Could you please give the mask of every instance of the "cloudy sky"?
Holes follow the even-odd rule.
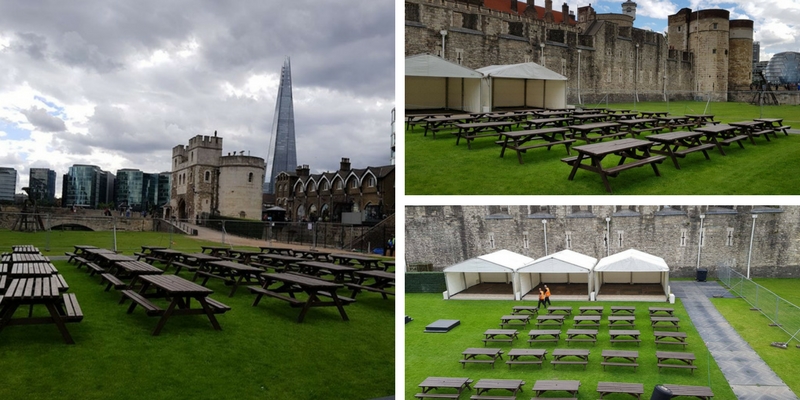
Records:
[[[34,166],[55,169],[60,193],[61,177],[72,164],[93,164],[115,173],[118,168],[137,168],[150,173],[170,170],[171,149],[197,135],[212,135],[215,130],[224,138],[223,153],[244,150],[266,159],[281,67],[286,57],[291,57],[298,163],[309,164],[313,172],[338,169],[340,157],[349,157],[355,168],[390,164],[391,111],[395,104],[395,6],[392,0],[303,0],[281,1],[245,0],[226,2],[209,0],[65,1],[0,0],[0,166],[16,168],[19,178],[18,189],[28,184],[28,169]]]
[[[637,5],[637,16],[633,26],[641,28],[647,28],[659,32],[665,32],[667,27],[667,16],[674,14],[682,8],[689,8],[693,10],[710,9],[724,9],[730,11],[731,19],[749,19],[754,21],[754,40],[761,42],[761,60],[766,61],[774,54],[787,51],[800,51],[800,0],[781,0],[767,3],[748,0],[707,1],[703,0],[633,0]],[[570,9],[575,10],[577,6],[584,6],[590,3],[597,13],[621,13],[621,5],[624,1],[593,0],[578,2],[574,0],[569,0]],[[542,5],[543,0],[536,3]]]

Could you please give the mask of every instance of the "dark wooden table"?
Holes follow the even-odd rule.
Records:
[[[501,135],[505,138],[502,140],[500,157],[503,158],[507,148],[516,151],[519,163],[523,165],[522,154],[531,149],[542,147],[546,147],[548,152],[552,146],[560,145],[564,145],[569,156],[569,146],[576,141],[573,139],[566,139],[565,136],[569,129],[553,127],[541,129],[504,132]],[[556,135],[561,135],[561,139],[557,139]],[[535,144],[528,144],[535,141]]]
[[[471,141],[479,137],[492,136],[499,137],[502,132],[506,131],[510,131],[512,126],[520,124],[519,122],[513,121],[497,121],[495,122],[460,123],[454,125],[459,128],[456,133],[457,139],[456,144],[457,146],[462,138],[466,141],[469,149],[471,149]],[[485,133],[490,130],[495,133]]]
[[[74,249],[75,249],[74,253],[78,255],[85,254],[87,249],[88,250],[93,249],[97,249],[97,247],[96,246],[86,245],[74,245]]]
[[[158,275],[163,274],[164,271],[154,266],[143,261],[137,261],[118,261],[114,263],[110,272],[119,278],[124,279],[133,279],[140,275]]]
[[[612,315],[608,317],[608,328],[621,327],[631,327],[635,326],[635,316],[631,315]]]
[[[639,111],[639,114],[644,118],[652,118],[663,117],[667,116],[668,112],[664,111]]]
[[[164,248],[159,249],[153,249],[151,252],[154,257],[158,258],[161,262],[165,264],[164,271],[166,271],[172,264],[175,260],[183,255],[181,251],[170,249]]]
[[[620,124],[615,122],[598,122],[594,123],[577,125],[572,125],[568,126],[572,134],[572,138],[586,141],[588,143],[595,141],[600,141],[605,138],[621,136],[619,130]],[[601,136],[593,137],[589,137],[589,134],[598,134]],[[627,133],[623,133],[625,136]]]
[[[658,317],[652,316],[650,319],[651,323],[651,327],[656,328],[664,328],[658,323],[665,323],[669,327],[674,327],[677,331],[679,328],[679,317]]]
[[[485,346],[487,342],[503,342],[514,343],[512,341],[518,337],[518,331],[514,329],[489,329],[484,332],[484,337],[483,341]],[[504,336],[501,338],[498,336]]]
[[[196,315],[206,315],[215,330],[222,330],[208,301],[208,297],[214,291],[175,275],[139,275],[136,280],[142,284],[138,295],[147,298],[166,298],[171,302],[164,312],[153,314],[161,317],[152,334],[158,336],[171,316]],[[135,300],[128,308],[128,313],[132,313],[138,304]],[[202,308],[192,308],[192,299],[199,303]]]
[[[576,315],[573,319],[575,327],[582,326],[582,327],[593,326],[597,327],[600,326],[601,315]]]
[[[422,392],[415,395],[416,398],[444,398],[457,399],[464,390],[471,390],[470,385],[473,381],[469,378],[449,377],[428,377],[423,382],[418,385],[422,390]],[[440,389],[442,388],[455,389],[457,393],[450,394],[438,393],[432,396],[425,396],[425,394],[429,394],[430,391]]]
[[[610,338],[610,342],[613,346],[613,343],[631,343],[635,342],[638,346],[641,342],[640,337],[641,334],[639,330],[622,330],[612,329],[609,330]],[[620,337],[629,337],[629,339],[623,339]]]
[[[604,307],[602,306],[582,306],[578,308],[581,315],[591,313],[595,313],[599,315],[603,315]]]
[[[136,259],[127,255],[119,254],[112,252],[104,252],[96,254],[95,260],[97,264],[101,267],[105,269],[106,271],[112,268],[114,263],[122,261],[136,261]],[[94,273],[94,271],[91,272]]]
[[[654,316],[660,313],[664,313],[670,316],[673,316],[674,310],[674,308],[670,307],[649,307],[648,310],[650,316]]]
[[[558,342],[560,339],[561,330],[549,330],[547,329],[543,330],[537,329],[535,330],[530,330],[528,334],[530,338],[528,341],[530,347],[532,343],[549,342]]]
[[[691,369],[692,373],[698,367],[694,365],[695,357],[694,353],[682,352],[674,352],[656,351],[657,365],[660,371],[661,368],[680,368]],[[678,364],[672,363],[667,363],[664,361],[675,361],[679,362]]]
[[[28,263],[4,264],[0,267],[0,275],[6,274],[11,278],[34,277],[43,277],[58,274],[58,271],[53,264],[46,262],[32,262]]]
[[[651,131],[660,132],[664,127],[656,124],[658,120],[649,118],[636,118],[632,119],[624,119],[616,121],[624,127],[624,131],[630,133],[632,137],[636,135],[640,134],[644,132]]]
[[[153,249],[154,250],[166,249],[166,247],[160,246],[155,246],[145,245],[141,245],[142,253],[147,254],[152,253]]]
[[[610,306],[610,311],[612,315],[624,314],[628,314],[633,315],[635,312],[635,306]]]
[[[269,254],[279,254],[289,256],[295,255],[293,249],[285,247],[275,246],[269,246],[258,246],[261,252]]]
[[[555,349],[552,353],[553,358],[554,358],[551,362],[555,370],[555,365],[560,364],[572,364],[583,365],[585,370],[588,364],[588,359],[590,354],[589,350],[581,349]],[[567,357],[577,357],[580,361],[568,361],[562,360]]]
[[[648,165],[650,164],[656,176],[661,176],[656,165],[661,162],[667,157],[663,156],[653,156],[649,153],[652,142],[636,139],[621,139],[607,142],[576,146],[572,148],[579,153],[576,157],[567,161],[573,167],[568,179],[572,181],[578,169],[584,169],[599,174],[607,191],[613,193],[607,177],[615,177],[624,170]],[[620,157],[619,163],[614,167],[607,168],[602,165],[603,159],[612,154]],[[630,163],[624,163],[627,158],[636,160]],[[588,160],[590,164],[584,164],[582,160]]]
[[[540,369],[542,368],[544,360],[546,359],[547,350],[543,349],[512,349],[506,354],[510,357],[506,362],[510,369],[511,365],[518,364],[536,364],[540,365]],[[535,360],[520,359],[520,357],[533,357]]]
[[[654,331],[655,344],[682,345],[685,350],[687,344],[687,334],[683,332]],[[666,340],[668,339],[675,339],[673,340]]]
[[[297,263],[301,273],[318,277],[329,274],[334,276],[334,281],[338,283],[349,282],[355,282],[354,272],[358,270],[353,267],[328,262],[306,261],[302,261]]]
[[[265,273],[261,275],[263,282],[261,287],[250,287],[251,292],[258,294],[252,306],[257,306],[261,298],[265,295],[289,302],[292,307],[303,307],[298,318],[298,323],[302,323],[309,309],[313,307],[337,307],[342,320],[348,321],[349,319],[343,307],[348,303],[339,298],[336,292],[343,285],[307,276],[289,273]],[[295,293],[304,292],[309,297],[305,300],[300,300],[295,297]],[[331,301],[323,301],[321,297],[331,298]],[[289,296],[281,295],[288,292]],[[278,287],[269,288],[273,285]]]
[[[240,263],[224,260],[212,261],[206,263],[205,269],[198,269],[194,276],[193,281],[196,281],[198,276],[205,276],[200,285],[205,286],[209,278],[217,278],[231,283],[232,287],[228,297],[233,296],[243,280],[249,283],[253,283],[259,281],[259,277],[263,270],[259,268]]]
[[[672,160],[676,169],[681,169],[678,160],[679,157],[683,158],[688,154],[694,152],[701,151],[707,160],[709,160],[708,150],[714,149],[717,145],[715,136],[709,137],[710,143],[705,143],[701,142],[701,138],[705,136],[705,133],[696,131],[678,131],[647,136],[647,140],[657,143],[651,148],[651,153],[669,156]]]
[[[452,129],[455,125],[455,124],[472,122],[477,120],[477,117],[469,114],[456,114],[458,115],[442,116],[432,116],[424,118],[425,126],[424,136],[427,136],[428,130],[430,129],[434,139],[436,136],[436,132],[445,129]]]
[[[20,263],[50,263],[50,259],[39,253],[11,253],[11,263],[12,265]]]
[[[485,398],[490,399],[497,397],[484,395],[490,390],[506,390],[511,392],[513,397],[512,398],[516,396],[518,392],[522,391],[522,388],[525,382],[521,380],[503,379],[481,379],[473,386],[476,390],[476,396],[472,396],[471,399],[478,400]]]
[[[331,252],[312,249],[307,249],[305,250],[294,250],[293,253],[296,257],[305,258],[312,259],[310,260],[325,262],[330,261],[328,256],[332,253]]]
[[[771,141],[769,137],[770,132],[777,139],[777,134],[773,130],[769,129],[763,129],[765,123],[760,121],[750,120],[752,121],[747,121],[731,122],[727,124],[739,128],[740,133],[747,135],[753,145],[756,145],[755,140],[755,136],[763,136],[767,141]]]
[[[683,396],[692,396],[702,400],[710,400],[714,395],[710,387],[702,386],[689,386],[685,385],[663,384],[663,386],[672,392],[672,397]]]
[[[681,128],[685,127],[690,129],[696,126],[694,124],[689,122],[689,118],[685,116],[674,116],[661,116],[654,118],[658,120],[662,127],[669,129],[670,131],[674,131],[677,128]]]
[[[533,390],[536,397],[541,397],[542,394],[549,391],[564,391],[569,393],[573,397],[577,398],[580,385],[580,381],[576,380],[538,380],[534,383]]]
[[[716,125],[711,125],[695,128],[694,132],[703,132],[710,142],[716,143],[718,149],[722,155],[726,155],[722,147],[724,145],[729,145],[735,142],[742,148],[744,148],[742,141],[749,137],[746,135],[740,135],[736,133],[738,128],[727,124],[720,124]]]
[[[216,261],[220,261],[220,258],[206,253],[183,253],[180,257],[183,263],[197,268],[205,268],[208,262]],[[180,272],[180,268],[176,270],[176,274]]]
[[[355,298],[357,294],[363,290],[380,293],[384,299],[388,299],[387,295],[394,295],[394,293],[389,291],[388,289],[395,286],[395,274],[391,272],[376,270],[356,270],[354,273],[357,279],[354,283],[345,284],[353,290],[350,297]],[[369,279],[374,279],[373,283],[369,284],[365,283]]]
[[[298,263],[306,261],[308,259],[288,255],[273,253],[262,253],[257,256],[260,262],[274,269],[279,272],[287,271],[293,269],[299,269]]]
[[[618,113],[609,113],[608,116],[608,120],[612,120],[618,122],[636,119],[639,114],[637,113],[639,112],[629,112],[625,113],[622,112]]]
[[[533,315],[538,313],[538,308],[534,306],[513,306],[512,309],[512,314],[520,314],[524,312]]]
[[[373,269],[382,269],[378,264],[380,261],[380,259],[372,257],[363,256],[340,253],[336,253],[329,256],[333,261],[339,264],[350,264],[354,261],[361,265],[363,268],[368,270]]]
[[[604,122],[608,119],[608,114],[602,113],[595,113],[577,114],[575,112],[572,116],[573,120],[577,121],[577,123],[583,124],[593,122]]]
[[[688,118],[688,122],[693,123],[698,126],[701,126],[709,124],[718,124],[720,121],[714,121],[714,115],[706,114],[687,114],[684,116]]]
[[[60,291],[64,289],[62,285],[63,280],[55,275],[50,275],[46,277],[36,277],[12,279],[5,291],[0,309],[0,332],[7,326],[15,325],[46,324],[52,323],[56,325],[64,340],[68,344],[74,344],[74,341],[66,327],[67,317],[63,311],[62,304],[62,297]],[[42,305],[46,307],[49,313],[49,317],[32,317],[29,313],[27,318],[13,318],[18,307],[26,305],[32,307],[36,305]]]
[[[644,393],[643,384],[637,383],[602,382],[598,382],[597,392],[599,393],[601,400],[605,395],[619,393],[628,394],[640,399],[642,394]]]
[[[547,111],[542,111],[534,112],[535,115],[540,117],[551,118],[551,117],[555,118],[568,116],[572,115],[572,111],[562,110],[545,110]]]
[[[551,306],[547,308],[547,313],[549,314],[553,314],[559,312],[563,312],[565,316],[566,315],[571,315],[572,311],[572,307],[566,306]]]
[[[524,121],[527,129],[540,129],[546,126],[551,125],[554,127],[564,127],[570,124],[573,118],[559,117],[557,118],[540,118]]]
[[[39,249],[32,245],[13,245],[12,248],[12,253],[26,253],[41,254],[39,250]]]
[[[790,126],[783,126],[783,118],[759,118],[754,120],[765,123],[765,128],[771,129],[774,131],[782,131],[788,137],[788,129],[790,129]]]
[[[245,264],[250,264],[253,257],[257,257],[263,253],[259,250],[259,251],[254,250],[234,249],[230,249],[228,252],[230,256],[235,257],[240,263]]]
[[[458,361],[462,364],[462,369],[465,367],[466,363],[486,363],[491,364],[493,369],[497,359],[502,359],[503,349],[495,348],[468,348],[462,352],[463,357],[464,358]],[[477,359],[478,356],[485,356],[490,359]]]
[[[601,363],[605,372],[605,366],[616,366],[633,367],[634,371],[639,365],[637,361],[639,355],[638,351],[607,350],[603,350],[601,354],[603,360]],[[625,360],[624,362],[616,361],[610,361],[614,359],[621,359]]]
[[[507,325],[519,325],[523,326],[528,324],[530,320],[530,315],[512,314],[514,315],[505,315],[501,317],[500,327]]]
[[[568,346],[570,342],[583,342],[587,341],[589,342],[596,343],[597,339],[598,331],[597,329],[568,329],[566,333],[568,337],[564,340],[568,343]]]
[[[540,315],[536,316],[537,323],[536,324],[537,326],[548,325],[554,325],[563,326],[566,316],[562,314],[548,314],[546,315]]]
[[[206,253],[207,250],[209,255],[214,257],[218,257],[223,253],[227,253],[227,250],[231,247],[227,246],[215,246],[211,245],[213,246],[201,246],[201,249],[202,253]]]

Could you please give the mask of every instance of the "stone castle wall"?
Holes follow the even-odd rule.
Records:
[[[406,207],[406,262],[411,263],[431,263],[437,270],[502,248],[535,258],[567,249],[598,258],[633,248],[664,258],[670,267],[672,276],[693,276],[697,265],[701,223],[700,214],[706,215],[703,221],[703,242],[699,249],[701,266],[713,272],[722,262],[744,272],[750,255],[751,275],[762,277],[796,277],[800,275],[800,207],[760,208],[742,207],[675,206],[666,210],[661,206],[428,206],[424,207]],[[749,251],[751,229],[755,220],[752,255]],[[606,238],[606,218],[611,218],[607,225],[611,237]],[[548,250],[545,254],[545,235]],[[772,211],[763,214],[759,210]]]
[[[263,158],[247,156],[226,156],[220,158],[219,180],[220,184],[219,209],[221,215],[240,218],[261,219],[262,201],[262,182],[264,182],[265,166]]]

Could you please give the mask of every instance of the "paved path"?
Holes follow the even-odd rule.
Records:
[[[716,282],[671,281],[671,288],[676,297],[680,298],[690,318],[737,397],[741,400],[797,400],[797,397],[723,317],[709,300],[710,297],[719,296],[730,298],[734,297],[723,287]]]

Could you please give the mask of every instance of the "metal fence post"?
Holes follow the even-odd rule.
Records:
[[[50,251],[50,236],[51,232],[50,227],[50,213],[46,214],[46,223],[45,227],[46,233],[46,242],[45,249],[46,251]]]
[[[226,220],[222,220],[221,239],[221,243],[224,244],[225,244],[225,235],[226,231],[225,224]]]

